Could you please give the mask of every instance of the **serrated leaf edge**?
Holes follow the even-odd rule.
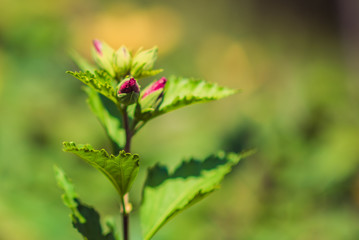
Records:
[[[111,100],[116,104],[118,103],[116,96],[116,92],[114,88],[110,83],[98,81],[97,77],[98,76],[94,75],[99,72],[95,71],[95,74],[91,73],[90,71],[81,72],[83,71],[76,72],[78,71],[72,72],[74,71],[67,71],[65,72],[73,76],[81,81],[85,84],[94,89],[98,92]],[[81,76],[81,74],[86,74],[86,76]],[[104,88],[106,91],[101,90]],[[92,86],[95,85],[96,87]]]
[[[112,154],[108,154],[106,150],[104,149],[96,150],[92,148],[93,147],[87,144],[79,147],[73,142],[63,142],[64,147],[66,147],[62,150],[66,152],[70,152],[73,150],[78,151],[82,150],[90,152],[101,152],[108,160],[112,160],[117,157]],[[82,158],[83,159],[91,165],[93,164],[94,165],[109,178],[112,183],[115,187],[118,192],[121,196],[125,194],[126,193],[122,193],[120,186],[117,183],[110,173],[109,173],[102,167],[95,162],[90,162],[86,159]],[[134,159],[135,157],[136,164],[139,165],[139,156],[138,154],[134,154],[128,153],[123,150],[121,150],[118,155],[119,156],[124,157],[133,156]],[[121,171],[121,175],[123,174]]]

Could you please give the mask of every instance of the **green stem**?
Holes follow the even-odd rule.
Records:
[[[123,221],[123,236],[124,240],[129,240],[129,210],[130,212],[129,196],[127,192],[122,198],[121,196],[121,200],[123,211],[122,217]],[[122,113],[125,131],[126,133],[126,141],[125,145],[124,150],[129,153],[131,145],[132,133],[130,128],[128,115],[127,111],[127,107],[123,107],[122,109]]]
[[[122,111],[124,126],[126,134],[126,143],[124,149],[126,152],[130,152],[131,142],[132,135],[131,130],[129,124],[129,120],[127,111],[127,107],[124,107],[123,112]]]

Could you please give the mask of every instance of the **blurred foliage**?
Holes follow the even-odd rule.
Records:
[[[145,177],[144,169],[157,161],[172,168],[180,163],[183,153],[201,158],[221,148],[230,151],[237,151],[254,146],[259,150],[255,156],[241,162],[229,176],[221,189],[197,206],[178,216],[175,222],[170,222],[154,239],[246,239],[250,240],[293,239],[309,240],[356,239],[359,234],[358,222],[359,192],[359,157],[358,138],[359,132],[357,64],[359,53],[352,43],[356,36],[355,25],[348,26],[345,9],[358,13],[358,6],[348,1],[306,1],[262,0],[186,1],[141,0],[133,1],[47,1],[1,0],[0,5],[0,192],[0,240],[80,239],[80,235],[72,229],[68,211],[61,202],[52,169],[54,163],[63,167],[78,187],[79,195],[88,200],[90,205],[105,207],[97,209],[105,216],[120,210],[116,194],[104,177],[76,158],[61,152],[61,142],[68,140],[91,144],[97,148],[103,146],[111,147],[99,124],[88,108],[80,83],[66,74],[65,70],[76,70],[67,52],[74,49],[86,56],[93,38],[103,39],[116,48],[124,44],[131,48],[159,46],[159,65],[165,69],[164,76],[173,74],[204,79],[234,88],[240,88],[244,91],[237,96],[206,105],[189,107],[151,121],[134,140],[134,151],[144,156],[138,178],[134,184],[132,200],[136,207],[141,197],[136,195]],[[139,226],[132,225],[132,238],[137,239],[140,234]]]

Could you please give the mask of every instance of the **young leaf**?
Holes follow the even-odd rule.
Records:
[[[122,149],[125,144],[125,131],[123,127],[122,120],[120,113],[115,105],[110,101],[105,98],[100,96],[96,91],[89,87],[86,87],[85,90],[88,96],[88,100],[87,101],[90,107],[93,112],[97,117],[105,129],[109,137],[116,146],[115,146],[117,150]]]
[[[111,77],[109,76],[104,72],[95,71],[95,74],[92,74],[92,73],[88,71],[84,72],[76,72],[68,71],[66,72],[77,78],[84,83],[95,90],[111,100],[116,104],[117,104],[116,92],[113,86],[114,82],[113,84]]]
[[[136,154],[127,153],[124,151],[120,151],[118,156],[110,155],[103,149],[99,150],[94,150],[92,146],[88,144],[86,145],[81,145],[77,146],[74,142],[64,142],[64,151],[73,153],[77,155],[83,159],[88,163],[94,167],[102,172],[112,183],[115,187],[119,194],[123,197],[130,189],[134,180],[137,175],[139,168],[139,156]]]
[[[238,163],[243,158],[252,153],[248,152],[241,154],[236,154],[232,153],[226,155],[222,153],[215,155],[209,157],[203,161],[193,160],[183,163],[171,175],[166,168],[157,165],[149,169],[143,192],[143,200],[140,211],[143,236],[145,240],[150,239],[167,221],[175,215],[203,198],[218,188],[219,184],[225,175],[229,173],[234,165]]]
[[[62,196],[64,204],[70,208],[72,212],[71,217],[73,225],[85,239],[90,240],[115,240],[113,229],[110,229],[110,232],[104,235],[100,222],[100,217],[97,211],[93,208],[84,204],[79,200],[78,196],[74,190],[74,187],[70,180],[61,169],[55,166],[54,168],[56,176],[57,181],[60,188],[64,190],[64,194]]]

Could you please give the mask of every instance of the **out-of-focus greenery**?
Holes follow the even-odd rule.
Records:
[[[141,169],[130,198],[136,208],[140,200],[139,192],[145,176],[145,168],[159,161],[173,168],[186,156],[204,157],[222,148],[229,151],[237,151],[254,146],[259,150],[256,155],[241,162],[225,181],[221,189],[165,226],[154,239],[246,239],[250,240],[293,239],[309,240],[356,239],[359,234],[358,220],[359,194],[359,130],[357,66],[358,53],[349,40],[357,36],[343,8],[358,13],[358,6],[344,6],[346,1],[262,1],[258,0],[188,1],[139,0],[135,1],[47,1],[1,0],[0,6],[0,240],[82,239],[71,226],[68,209],[62,205],[52,169],[53,164],[61,165],[72,179],[80,196],[100,211],[102,215],[113,215],[120,210],[116,192],[103,176],[72,155],[61,152],[61,142],[71,140],[80,143],[89,143],[98,148],[105,146],[110,151],[111,146],[99,124],[88,108],[80,82],[65,74],[65,70],[77,70],[69,56],[69,51],[73,48],[88,58],[92,38],[96,38],[106,41],[115,48],[124,44],[135,50],[141,46],[147,48],[157,45],[159,49],[159,59],[156,67],[165,69],[163,76],[174,74],[189,77],[198,77],[230,87],[244,90],[238,96],[205,105],[192,106],[152,120],[134,140],[133,151],[142,155]],[[140,236],[139,226],[135,224],[138,213],[135,209],[131,227],[133,240]]]

